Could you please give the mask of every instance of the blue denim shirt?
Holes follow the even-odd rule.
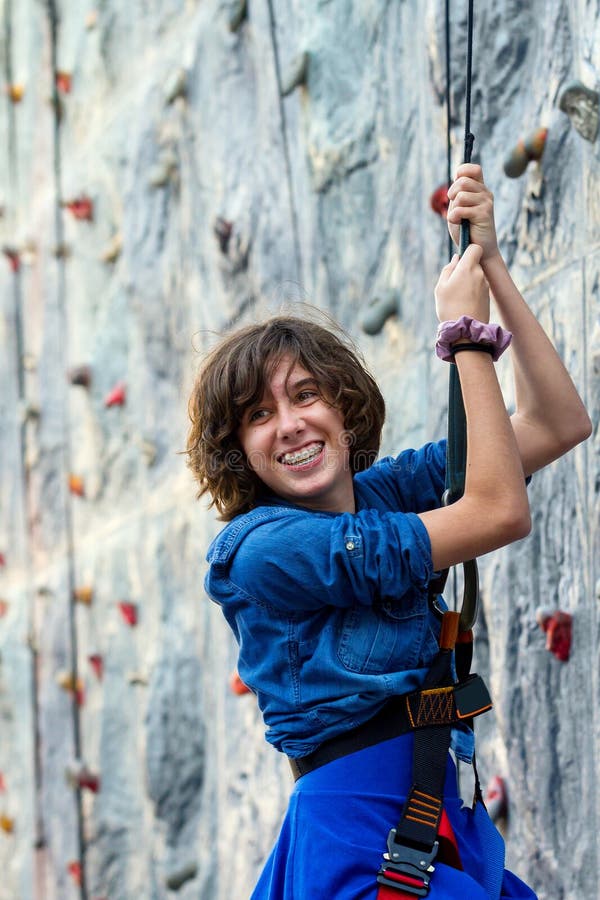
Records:
[[[320,743],[371,718],[389,697],[419,687],[437,650],[438,622],[428,605],[428,584],[433,575],[429,535],[416,513],[439,507],[444,488],[446,445],[445,440],[381,460],[354,478],[356,513],[326,513],[310,511],[274,496],[262,505],[230,522],[213,541],[208,552],[209,568],[205,584],[209,596],[220,605],[239,645],[238,671],[243,681],[255,692],[267,728],[266,739],[292,757],[311,753]]]

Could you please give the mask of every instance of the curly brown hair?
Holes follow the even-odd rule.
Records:
[[[353,474],[369,467],[378,455],[385,412],[385,404],[377,384],[366,368],[358,351],[341,329],[336,333],[316,323],[295,316],[276,316],[262,323],[246,326],[225,337],[207,356],[197,376],[188,407],[191,423],[187,441],[188,463],[199,485],[198,498],[208,492],[223,521],[227,521],[255,507],[265,486],[247,463],[237,434],[245,410],[261,400],[270,375],[284,355],[314,375],[328,401],[342,412],[345,428],[350,438],[350,467]]]

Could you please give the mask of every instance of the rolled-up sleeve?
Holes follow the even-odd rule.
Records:
[[[419,517],[412,513],[381,512],[365,508],[358,513],[333,516],[316,513],[283,516],[278,520],[261,523],[245,535],[228,562],[230,580],[249,597],[286,611],[313,610],[326,605],[347,607],[358,604],[373,606],[385,599],[397,606],[405,597],[414,603],[414,594],[424,592],[432,575],[431,549],[428,534]]]
[[[362,505],[379,507],[385,504],[387,508],[418,513],[439,507],[444,489],[446,465],[446,439],[435,443],[429,443],[417,450],[407,449],[395,457],[386,457],[355,477],[355,491],[362,501]]]

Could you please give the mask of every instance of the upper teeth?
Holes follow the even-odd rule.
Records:
[[[284,454],[280,459],[287,464],[297,464],[306,462],[315,457],[319,454],[323,446],[320,444],[313,444],[296,452]]]

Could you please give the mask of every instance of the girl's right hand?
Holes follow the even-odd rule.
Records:
[[[471,243],[461,258],[456,253],[448,265],[443,268],[435,289],[436,311],[440,322],[459,319],[462,315],[467,315],[481,322],[487,323],[489,319],[490,306],[488,285],[480,264],[482,250],[480,246]]]

